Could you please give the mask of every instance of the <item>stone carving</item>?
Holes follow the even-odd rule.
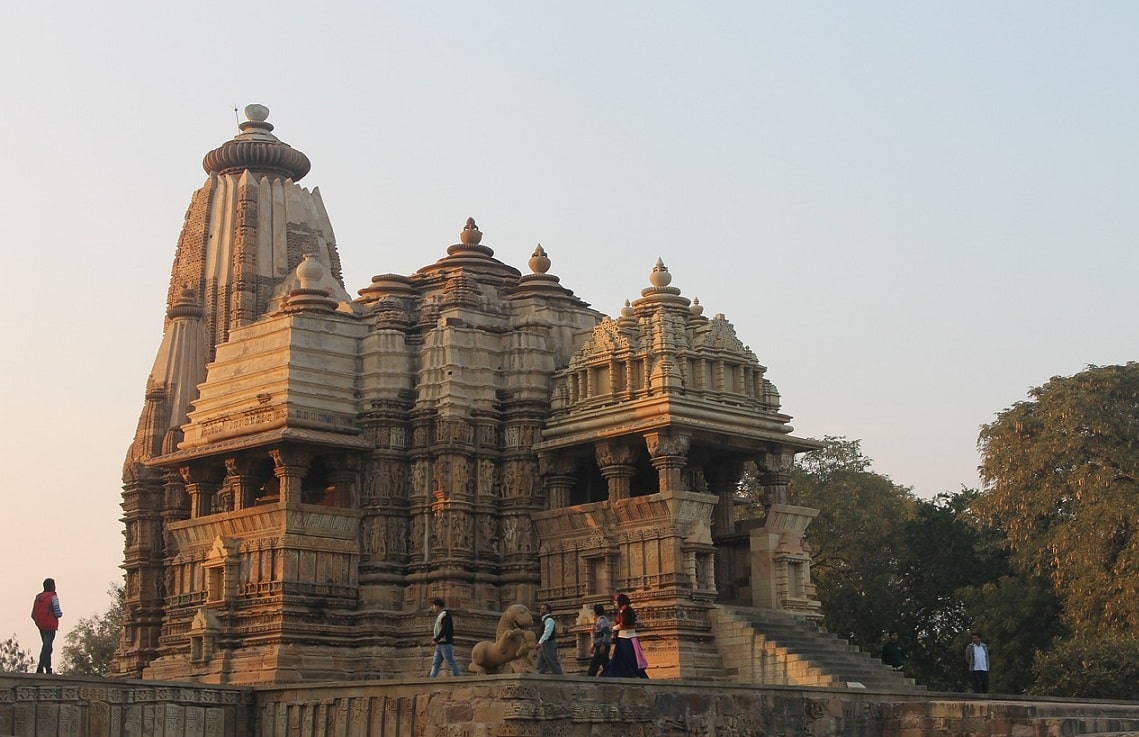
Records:
[[[364,552],[370,555],[373,560],[384,560],[387,555],[387,529],[385,520],[381,517],[373,517],[366,526],[366,533],[363,537],[363,543]]]
[[[602,357],[607,361],[615,354],[631,352],[633,347],[628,337],[620,333],[620,324],[608,317],[603,317],[601,322],[594,328],[590,339],[578,352],[571,363],[571,368],[578,368],[589,363],[589,359],[596,356]]]
[[[412,527],[410,540],[411,546],[411,552],[417,556],[422,555],[423,551],[424,529],[425,521],[422,516],[416,516],[412,521]]]
[[[472,649],[470,663],[468,669],[480,675],[494,674],[504,672],[527,673],[535,670],[532,660],[536,653],[536,636],[533,630],[533,618],[527,607],[515,603],[506,609],[498,622],[495,642],[485,641],[477,642]]]
[[[445,257],[407,276],[381,274],[353,301],[343,284],[339,259],[320,197],[295,185],[302,156],[271,136],[261,108],[258,123],[211,157],[211,178],[191,203],[170,279],[166,328],[124,471],[126,618],[115,674],[122,677],[237,683],[356,676],[357,663],[368,663],[376,677],[399,677],[419,654],[412,616],[426,598],[445,592],[451,605],[480,611],[496,602],[545,600],[566,614],[619,588],[633,591],[639,609],[671,613],[653,616],[653,676],[724,676],[709,636],[709,600],[780,607],[810,597],[809,549],[777,528],[736,527],[732,502],[742,462],[752,459],[773,520],[788,507],[793,456],[818,444],[794,437],[764,370],[722,315],[705,319],[658,260],[648,287],[614,319],[603,316],[547,274],[549,259],[537,248],[531,279],[493,256],[472,219]],[[188,630],[197,606],[216,605],[232,652],[206,663]],[[471,617],[465,635],[506,653],[530,644],[519,625],[507,626],[496,640],[494,617]],[[207,558],[219,533],[236,541],[220,559]],[[789,580],[801,594],[779,595]]]
[[[453,479],[454,489],[461,490],[462,494],[468,498],[474,495],[474,482],[471,476],[470,463],[466,458],[459,458],[455,465],[453,472]]]
[[[510,516],[503,521],[504,552],[511,553],[528,553],[534,549],[534,531],[530,518],[525,516]]]
[[[686,434],[680,433],[653,432],[644,434],[647,450],[652,458],[657,458],[663,456],[684,456],[689,450],[691,437]]]
[[[410,493],[413,495],[421,495],[425,490],[427,475],[427,469],[425,463],[421,461],[414,464],[412,468],[411,479],[411,486]]]
[[[495,466],[493,462],[489,460],[480,460],[478,463],[478,492],[480,497],[496,497],[499,495],[495,480]]]
[[[479,532],[480,550],[491,554],[497,556],[499,552],[498,538],[497,533],[497,520],[493,517],[489,515],[483,515],[479,521]]]

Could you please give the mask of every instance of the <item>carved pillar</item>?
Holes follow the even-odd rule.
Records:
[[[607,480],[609,501],[615,501],[630,498],[630,481],[635,472],[635,465],[637,450],[630,442],[618,440],[606,440],[595,443],[595,457],[602,475]]]
[[[690,436],[682,433],[670,431],[644,433],[647,448],[650,455],[652,464],[659,474],[659,487],[661,492],[685,490],[682,478],[682,472],[687,462],[686,456],[689,448]]]
[[[259,486],[256,474],[258,463],[257,459],[247,458],[226,458],[225,463],[229,484],[232,490],[233,500],[232,509],[236,511],[254,506]]]
[[[187,491],[185,482],[181,474],[168,471],[164,475],[164,479],[162,487],[163,493],[162,520],[164,525],[173,522],[189,519],[191,511],[191,501]]]
[[[714,538],[734,532],[734,506],[737,485],[743,470],[743,463],[738,460],[722,456],[713,458],[705,468],[705,477],[708,482],[710,492],[716,494],[718,501],[713,513],[712,526],[712,534]]]
[[[543,479],[547,500],[546,509],[557,509],[569,506],[571,492],[576,479],[574,475],[576,468],[576,460],[558,454],[550,453],[541,453],[539,457],[539,472]]]
[[[274,472],[279,481],[281,502],[288,504],[299,504],[302,500],[302,482],[308,471],[313,455],[308,451],[291,448],[278,448],[268,451],[274,463]]]
[[[763,489],[764,497],[767,501],[765,506],[776,505],[788,505],[788,489],[791,478],[790,474],[772,471],[761,474],[759,478],[761,488]]]
[[[790,474],[794,463],[794,451],[778,446],[771,451],[763,454],[757,459],[760,487],[763,494],[765,507],[790,504],[788,490],[791,478]]]
[[[354,509],[359,507],[359,495],[358,490],[360,474],[362,463],[358,457],[346,454],[335,457],[336,468],[329,473],[329,478],[335,489],[335,498],[332,503],[338,507]]]
[[[223,474],[220,469],[215,467],[190,465],[178,468],[184,481],[186,490],[190,498],[190,518],[196,518],[212,514],[214,498],[223,478]]]
[[[212,508],[212,514],[231,512],[234,510],[234,492],[233,488],[223,483],[215,494],[213,499]]]
[[[549,502],[548,503],[548,509],[554,509],[563,508],[569,506],[571,492],[576,480],[575,477],[567,475],[555,475],[547,478],[546,483]]]

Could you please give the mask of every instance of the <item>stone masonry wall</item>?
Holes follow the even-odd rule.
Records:
[[[248,689],[157,682],[125,681],[91,678],[0,673],[0,737],[15,735],[22,737],[254,737],[254,693]]]
[[[939,737],[943,735],[1050,737],[1054,735],[1139,734],[1139,704],[987,699],[948,694],[899,694],[869,690],[753,686],[683,682],[520,675],[241,688],[0,673],[0,737],[400,737],[742,737],[754,735],[811,735],[815,737]]]

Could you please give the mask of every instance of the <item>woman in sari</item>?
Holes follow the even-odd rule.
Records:
[[[640,647],[635,627],[637,618],[627,595],[622,593],[616,596],[615,600],[618,610],[612,629],[614,634],[612,657],[603,675],[617,677],[631,677],[648,678],[645,669],[647,665]]]

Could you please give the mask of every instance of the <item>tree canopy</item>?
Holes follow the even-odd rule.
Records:
[[[15,634],[0,643],[0,672],[30,672],[36,663],[36,659],[32,652],[21,647]]]
[[[982,633],[994,656],[991,684],[992,692],[1012,694],[1033,693],[1074,696],[1078,694],[1044,689],[1035,682],[1034,667],[1040,653],[1049,651],[1067,632],[1061,621],[1061,605],[1048,582],[1037,577],[1016,574],[1010,571],[1008,575],[960,590],[960,595],[970,615],[972,629]],[[959,658],[968,640],[968,631],[955,642],[954,655]]]
[[[857,442],[831,437],[823,450],[805,456],[793,475],[791,491],[794,502],[821,510],[805,534],[813,549],[812,569],[827,628],[874,653],[887,629],[898,630],[908,650],[907,674],[934,690],[964,689],[964,647],[972,630],[982,631],[993,655],[992,687],[998,693],[1135,698],[1134,676],[1139,669],[1139,569],[1139,363],[1118,366],[1091,366],[1072,377],[1055,377],[995,417],[980,433],[982,491],[964,490],[925,501],[872,469]]]
[[[887,631],[897,630],[907,650],[906,674],[936,691],[965,689],[964,648],[978,616],[974,606],[988,605],[995,592],[986,588],[987,597],[972,591],[1012,573],[1001,543],[1003,532],[975,518],[970,509],[981,493],[966,488],[927,500],[915,498],[910,489],[871,469],[872,461],[862,453],[859,441],[827,436],[824,448],[805,457],[792,474],[791,492],[794,502],[821,510],[805,533],[812,548],[812,574],[822,606],[825,627],[877,656]],[[1017,620],[1007,628],[1021,632],[1021,640],[1046,644],[1055,632],[1034,620]],[[1027,662],[1016,662],[1007,682],[1020,693],[1029,679],[1033,648],[1029,646]],[[999,619],[1002,625],[1016,618],[1010,614]]]
[[[112,603],[103,614],[79,619],[71,630],[65,636],[60,672],[75,675],[102,675],[107,672],[117,647],[123,618],[124,592],[122,585],[114,584],[107,591]]]
[[[795,503],[818,509],[820,514],[807,527],[806,536],[812,550],[812,574],[823,608],[825,626],[831,631],[871,648],[896,621],[899,606],[898,571],[904,548],[900,530],[903,523],[911,514],[914,501],[908,488],[897,485],[887,477],[870,471],[871,460],[863,455],[859,441],[836,437],[825,437],[825,447],[805,457],[793,472],[790,491]]]
[[[1062,599],[1065,622],[1075,631],[1107,633],[1139,629],[1139,363],[1116,366],[1093,366],[1070,377],[1056,377],[1029,392],[1029,400],[1016,403],[983,428],[980,435],[981,477],[987,489],[973,507],[980,517],[1004,531],[1015,562],[1029,574],[1046,578]]]

